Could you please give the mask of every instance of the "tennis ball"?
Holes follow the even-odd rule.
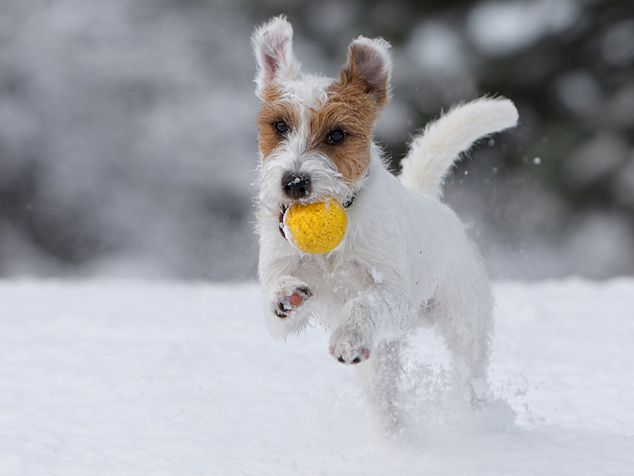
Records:
[[[336,248],[344,237],[347,229],[347,215],[342,205],[335,198],[328,201],[306,204],[297,203],[290,206],[284,215],[283,224],[284,233],[289,242],[301,250],[311,254],[324,254]]]

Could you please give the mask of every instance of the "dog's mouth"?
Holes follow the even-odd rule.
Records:
[[[284,226],[284,221],[286,213],[290,205],[285,203],[281,203],[279,209],[279,230],[284,239],[288,239],[284,230],[285,224]],[[347,197],[344,201],[340,202],[343,208],[347,209],[352,206],[357,194],[353,193]],[[296,203],[302,203],[301,201]]]
[[[287,239],[286,235],[284,231],[284,219],[286,212],[288,209],[288,205],[284,204],[280,204],[279,223],[279,230],[282,235],[285,239]]]

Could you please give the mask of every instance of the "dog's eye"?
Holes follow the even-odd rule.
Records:
[[[336,129],[329,132],[328,133],[326,137],[326,141],[331,145],[336,145],[342,143],[346,136],[346,132],[340,129]]]
[[[273,127],[276,133],[281,134],[279,135],[284,135],[290,131],[290,127],[286,122],[282,121],[277,121],[273,123]]]

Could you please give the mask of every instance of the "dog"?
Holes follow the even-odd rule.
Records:
[[[370,400],[376,404],[388,427],[397,428],[399,418],[395,394],[401,365],[400,349],[404,338],[418,327],[435,326],[450,351],[458,388],[472,404],[483,400],[487,392],[487,370],[493,323],[493,299],[483,257],[467,236],[459,218],[443,201],[442,187],[455,162],[477,139],[517,125],[518,113],[512,101],[502,98],[481,98],[450,110],[413,138],[398,177],[387,170],[381,148],[373,142],[373,125],[391,96],[390,78],[392,70],[391,45],[383,39],[357,38],[349,45],[347,59],[336,79],[302,73],[292,47],[293,28],[286,18],[280,15],[256,29],[251,39],[257,60],[256,93],[262,104],[256,119],[260,160],[257,181],[257,226],[260,248],[258,273],[262,289],[266,324],[273,337],[283,339],[315,321],[332,331],[328,351],[342,364],[358,364]],[[296,203],[311,203],[335,199],[344,207],[348,222],[346,236],[334,250],[321,254],[309,254],[294,247],[285,237],[282,223],[285,210]]]

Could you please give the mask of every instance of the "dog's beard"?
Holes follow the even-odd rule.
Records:
[[[356,193],[357,189],[354,184],[349,184],[326,155],[314,152],[303,155],[299,158],[288,157],[283,154],[271,154],[260,166],[258,181],[259,189],[258,200],[265,210],[277,215],[281,207],[287,207],[295,203],[311,203],[334,199],[344,202]],[[311,185],[311,192],[305,197],[294,199],[285,194],[282,188],[282,177],[289,172],[310,177]]]

